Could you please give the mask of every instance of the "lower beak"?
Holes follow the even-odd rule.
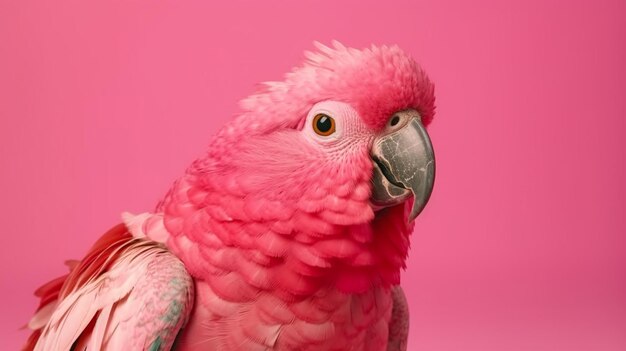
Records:
[[[388,207],[404,202],[412,195],[414,201],[409,217],[409,221],[415,219],[422,211],[429,199],[433,188],[435,176],[435,157],[430,139],[416,111],[405,111],[417,115],[410,118],[404,127],[382,136],[375,140],[372,148],[371,155],[374,162],[373,189],[371,201],[377,207]]]

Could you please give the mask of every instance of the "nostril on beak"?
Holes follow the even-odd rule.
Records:
[[[390,122],[390,125],[393,126],[397,125],[399,123],[400,119],[400,117],[396,115],[394,116],[393,116]]]

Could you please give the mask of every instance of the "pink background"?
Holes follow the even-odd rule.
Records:
[[[3,243],[0,247],[0,350],[16,350],[27,335],[17,328],[25,323],[37,304],[31,293],[41,283],[64,272],[63,259],[80,257],[97,236],[119,220],[119,212],[149,210],[188,164],[201,153],[210,138],[237,110],[237,101],[253,91],[255,82],[278,79],[302,58],[302,50],[313,48],[311,42],[338,39],[350,46],[362,47],[373,43],[397,43],[420,61],[436,83],[439,111],[430,130],[438,159],[438,177],[431,203],[419,218],[404,282],[411,306],[410,350],[611,350],[626,351],[626,96],[626,1],[481,1],[345,2],[231,1],[226,3],[143,1],[4,1],[0,1],[0,217]]]

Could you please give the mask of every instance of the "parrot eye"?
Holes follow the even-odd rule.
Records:
[[[320,113],[315,116],[313,120],[313,128],[315,132],[319,135],[324,136],[328,136],[334,133],[336,129],[335,120],[331,117],[325,114]]]

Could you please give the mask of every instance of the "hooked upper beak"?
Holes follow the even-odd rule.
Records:
[[[409,221],[415,219],[424,208],[430,197],[433,188],[435,176],[435,157],[429,136],[421,122],[418,112],[414,110],[406,110],[394,114],[394,118],[398,117],[403,121],[404,125],[390,131],[374,140],[371,155],[374,162],[373,187],[371,200],[374,205],[379,208],[392,206],[404,202],[413,194],[413,205],[409,217]]]

